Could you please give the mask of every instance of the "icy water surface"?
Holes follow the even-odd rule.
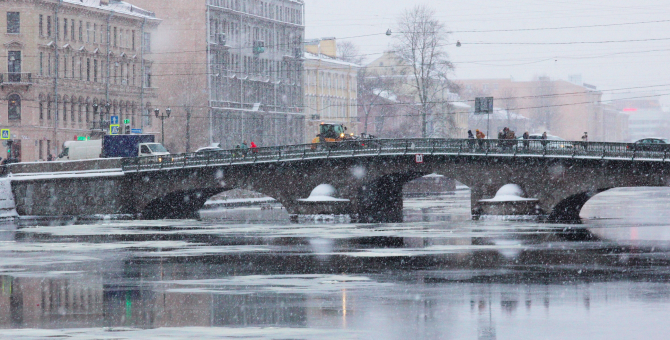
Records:
[[[278,206],[203,211],[201,221],[109,221],[97,223],[39,223],[23,221],[18,225],[4,225],[0,232],[0,339],[483,339],[670,339],[670,223],[668,218],[670,189],[617,189],[594,197],[582,211],[583,225],[564,225],[517,221],[470,221],[468,190],[433,198],[405,200],[405,224],[351,224],[341,218],[321,218],[290,224],[286,212]]]

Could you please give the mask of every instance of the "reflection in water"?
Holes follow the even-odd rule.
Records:
[[[670,315],[670,242],[659,236],[665,234],[664,221],[630,223],[619,217],[589,219],[579,226],[496,221],[468,221],[468,197],[458,195],[408,202],[406,215],[417,221],[395,224],[233,224],[214,219],[199,221],[137,221],[39,227],[7,228],[0,248],[1,328],[81,329],[111,327],[158,329],[165,327],[259,327],[260,338],[292,338],[291,332],[280,336],[271,335],[278,329],[306,329],[325,330],[335,338],[349,337],[335,331],[355,332],[353,338],[388,339],[536,339],[540,333],[545,338],[589,339],[600,333],[605,338],[666,338],[666,331],[660,327]],[[619,204],[632,198],[620,193],[599,199]],[[292,337],[322,339],[323,333]],[[588,214],[602,204],[597,202],[584,208]],[[122,338],[138,331],[124,328]],[[452,213],[438,211],[454,206]]]

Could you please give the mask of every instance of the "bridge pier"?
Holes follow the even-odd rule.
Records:
[[[409,174],[395,174],[383,177],[371,183],[367,183],[359,188],[357,198],[355,202],[353,210],[357,213],[359,222],[376,223],[397,223],[403,221],[403,198],[402,189],[404,184],[408,181],[422,175],[411,173]]]

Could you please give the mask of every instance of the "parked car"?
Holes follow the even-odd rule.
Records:
[[[648,138],[644,138],[636,141],[627,145],[628,149],[635,151],[663,151],[670,150],[670,140],[668,139],[653,137]]]
[[[550,141],[552,143],[547,143],[547,149],[552,149],[556,150],[565,149],[573,149],[573,144],[560,137],[548,134],[547,135],[547,141]],[[533,141],[542,140],[542,134],[538,134],[534,133],[535,134],[530,134],[528,140]],[[519,141],[517,148],[523,148],[523,137],[516,137]],[[530,145],[531,148],[536,148],[541,146],[536,142]],[[566,143],[560,143],[564,141]]]
[[[217,155],[220,155],[224,153],[224,150],[221,148],[219,143],[213,143],[211,145],[199,148],[195,151],[195,153],[194,157],[200,159],[200,158],[204,159],[208,159],[213,157],[217,157]]]

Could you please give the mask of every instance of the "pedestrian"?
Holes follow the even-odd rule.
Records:
[[[527,131],[525,131],[522,137],[523,139],[523,143],[524,149],[529,149],[529,132]]]
[[[468,129],[468,144],[469,148],[473,148],[475,144],[475,137],[470,129],[469,131]]]
[[[246,139],[241,145],[240,147],[243,157],[245,157],[245,159],[249,148]]]
[[[502,147],[503,143],[503,141],[502,141],[505,137],[505,130],[506,128],[502,129],[504,130],[499,130],[497,137],[497,143],[498,147]]]
[[[587,132],[584,132],[583,136],[581,137],[582,141],[583,148],[586,152],[587,148],[588,138]]]
[[[252,153],[256,153],[258,152],[257,145],[252,141],[251,140],[250,146],[252,150]]]
[[[546,131],[544,132],[543,133],[541,137],[541,141],[542,139],[541,144],[544,146],[542,147],[546,147],[548,138]]]
[[[47,157],[47,161],[53,161],[53,157],[51,153],[48,153]]]
[[[486,135],[482,132],[480,130],[476,129],[476,139],[478,140],[478,144],[481,149],[483,144],[483,139],[485,139]]]

